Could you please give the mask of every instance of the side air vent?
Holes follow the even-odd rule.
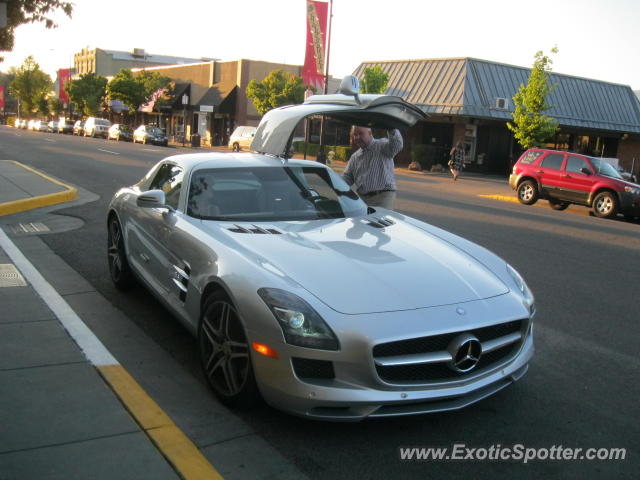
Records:
[[[368,224],[371,226],[378,228],[384,228],[392,225],[396,223],[395,222],[389,218],[381,217],[379,218],[373,217],[368,219]]]
[[[264,228],[254,225],[249,226],[245,227],[237,224],[232,228],[229,228],[229,231],[236,233],[251,234],[280,234],[283,233],[273,228]]]

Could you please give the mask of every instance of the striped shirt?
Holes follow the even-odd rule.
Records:
[[[356,193],[361,194],[366,194],[371,192],[387,190],[396,190],[396,185],[394,171],[394,157],[403,149],[403,140],[399,131],[395,129],[390,131],[388,139],[373,139],[367,147],[359,149],[351,155],[343,175],[344,179],[349,186],[355,185]]]

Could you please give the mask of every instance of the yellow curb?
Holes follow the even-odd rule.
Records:
[[[136,421],[182,478],[186,480],[223,480],[223,478],[202,454],[196,446],[173,422],[160,407],[142,388],[121,365],[96,366],[96,368],[110,386]]]
[[[515,203],[520,203],[518,199],[514,197],[501,195],[494,195],[478,194],[477,197],[487,198]]]
[[[65,188],[65,191],[2,203],[0,205],[0,216],[2,216],[38,208],[57,204],[75,200],[78,192],[76,188],[69,186],[34,169],[15,161],[9,160],[2,160],[4,161],[11,162],[29,171],[38,175],[55,184]]]

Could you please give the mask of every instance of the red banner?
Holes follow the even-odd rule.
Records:
[[[4,86],[0,85],[0,109],[4,109],[5,103],[5,95]]]
[[[302,74],[302,78],[306,85],[314,86],[320,89],[324,84],[327,26],[328,15],[327,13],[328,3],[311,0],[306,0],[306,6],[307,28],[305,61]]]
[[[69,103],[69,98],[65,90],[66,85],[69,81],[71,76],[71,69],[58,69],[59,93],[59,100],[63,103]]]

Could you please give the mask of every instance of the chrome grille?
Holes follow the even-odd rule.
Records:
[[[495,367],[511,358],[518,352],[525,336],[528,319],[513,321],[476,329],[457,331],[444,334],[399,341],[376,345],[372,350],[377,373],[382,380],[389,383],[431,383],[461,379]],[[483,352],[476,366],[470,372],[459,372],[450,368],[451,354],[448,349],[454,339],[463,333],[475,336],[483,346]]]

